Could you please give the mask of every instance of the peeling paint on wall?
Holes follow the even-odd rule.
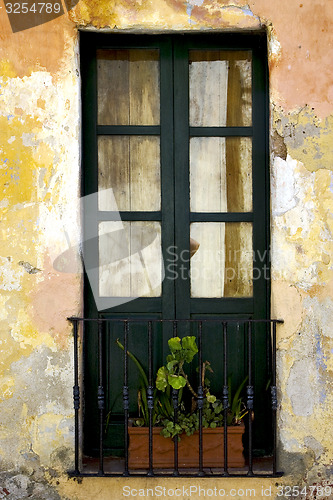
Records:
[[[69,36],[70,23],[64,18],[55,31],[39,27],[24,33],[10,34],[7,26],[1,31],[0,66],[0,183],[1,187],[0,258],[0,352],[0,410],[1,414],[0,441],[0,455],[3,473],[0,486],[7,489],[11,498],[21,498],[31,495],[40,498],[60,498],[55,490],[49,486],[45,474],[51,468],[64,470],[72,458],[73,449],[72,388],[72,341],[66,317],[79,311],[81,279],[78,275],[61,275],[53,269],[50,257],[53,242],[63,236],[63,226],[69,227],[74,237],[79,238],[78,222],[79,218],[78,204],[79,182],[79,87],[75,38]],[[54,226],[53,221],[64,217],[65,221],[61,228]],[[3,9],[0,15],[0,26],[6,26]],[[58,449],[60,456],[65,457],[62,464],[56,456]],[[43,54],[48,71],[43,66]],[[74,196],[68,197],[68,187]],[[45,36],[51,44],[45,44]]]

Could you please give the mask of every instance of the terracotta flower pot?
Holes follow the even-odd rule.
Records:
[[[129,467],[135,469],[149,468],[148,450],[149,448],[149,429],[146,427],[128,427],[129,439]],[[224,428],[203,428],[203,467],[224,467]],[[160,435],[161,428],[153,427],[153,466],[156,468],[174,468],[174,441],[170,438],[166,438]],[[193,435],[189,436],[183,434],[178,444],[178,464],[180,468],[199,467],[199,434],[197,430]],[[228,427],[227,437],[228,445],[228,467],[243,467],[245,463],[243,452],[242,436],[245,429],[243,423],[242,425]]]

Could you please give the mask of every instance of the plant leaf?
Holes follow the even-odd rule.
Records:
[[[215,403],[216,399],[216,396],[212,395],[209,393],[207,393],[206,397],[208,402],[211,403]]]
[[[156,386],[159,390],[164,392],[168,384],[168,371],[165,366],[161,366],[163,367],[160,367],[157,373],[156,382]]]
[[[177,366],[178,362],[177,360],[171,360],[173,361],[169,361],[167,364],[167,369],[170,371],[172,371],[176,364]]]
[[[246,377],[239,386],[235,394],[232,402],[231,409],[232,411],[236,410],[237,412],[237,408],[240,408],[241,403],[240,394],[244,386],[248,379],[248,376],[246,376]]]
[[[186,380],[183,376],[169,375],[168,378],[168,382],[171,386],[171,387],[175,389],[179,389],[185,386],[186,384]]]
[[[171,352],[173,353],[176,351],[182,350],[181,349],[181,339],[178,337],[173,337],[168,340],[168,344]]]
[[[143,367],[138,359],[129,351],[127,351],[127,354],[130,359],[135,363],[142,377],[145,387],[148,387],[148,381],[147,376]],[[124,347],[118,338],[115,343],[124,351]]]
[[[196,344],[196,340],[195,336],[187,336],[182,339],[182,348],[187,352],[183,353],[185,354],[185,359],[187,362],[191,362],[198,351],[198,348]]]

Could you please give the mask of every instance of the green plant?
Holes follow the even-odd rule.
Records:
[[[141,363],[134,354],[127,350],[128,357],[133,361],[139,372],[140,387],[137,396],[138,410],[139,416],[133,421],[136,426],[149,426],[149,416],[147,392],[149,384],[147,375]],[[153,425],[158,425],[158,424],[162,418],[171,418],[173,414],[173,407],[171,403],[170,391],[168,391],[164,394],[159,394],[156,387],[153,394],[154,401],[153,416]],[[116,343],[120,349],[124,351],[124,347],[121,342],[117,338]]]
[[[195,336],[188,336],[181,339],[178,337],[171,338],[168,343],[171,354],[167,356],[165,365],[159,368],[157,373],[156,384],[157,389],[163,392],[171,388],[178,390],[183,390],[186,386],[191,393],[192,399],[191,409],[187,411],[182,396],[180,399],[176,424],[173,418],[167,417],[161,421],[163,427],[162,434],[166,437],[173,437],[184,432],[189,436],[199,429],[199,413],[197,409],[198,394],[194,390],[184,369],[185,365],[191,363],[198,351]],[[215,428],[224,425],[224,414],[222,401],[210,392],[210,381],[206,373],[213,371],[208,361],[202,362],[202,376],[201,383],[203,391],[203,397],[202,426],[206,428]],[[247,412],[241,398],[241,392],[246,382],[247,377],[238,388],[232,400],[229,396],[229,408],[227,414],[227,425],[239,425]],[[231,394],[231,382],[229,378],[229,395]]]
[[[248,412],[243,402],[241,397],[241,393],[249,377],[246,377],[242,382],[237,389],[231,402],[229,396],[229,406],[227,420],[227,425],[239,425],[242,420]],[[231,380],[229,377],[228,384],[228,390],[230,396],[231,394]]]
[[[163,427],[161,433],[164,437],[172,437],[179,436],[183,433],[190,435],[199,429],[199,414],[197,405],[198,395],[192,385],[186,372],[186,367],[192,363],[198,351],[195,336],[186,336],[181,339],[177,337],[170,338],[168,342],[170,353],[166,359],[166,364],[160,367],[157,372],[154,393],[153,424]],[[213,372],[209,362],[202,362],[201,376],[201,385],[203,389],[203,399],[202,426],[206,428],[216,428],[224,425],[224,413],[222,401],[210,392],[210,381],[207,372]],[[140,377],[140,387],[138,391],[138,404],[139,416],[134,421],[134,425],[141,426],[149,426],[149,420],[148,402],[147,398],[148,379],[141,362],[128,350],[127,354],[137,367]],[[229,406],[227,414],[227,425],[239,425],[247,412],[241,397],[241,393],[246,382],[246,377],[237,389],[231,401],[231,380],[228,381],[229,389]],[[176,390],[178,399],[177,418],[175,423],[172,399],[172,390]],[[125,349],[118,338],[117,345],[123,350]],[[186,388],[190,396],[190,405],[185,393]]]

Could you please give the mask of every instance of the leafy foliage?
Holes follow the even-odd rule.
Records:
[[[187,385],[194,395],[194,392],[183,369],[185,363],[190,363],[198,351],[195,336],[187,336],[182,339],[175,337],[169,339],[168,343],[171,354],[167,356],[166,361],[167,361],[166,365],[161,367],[157,372],[156,385],[157,389],[164,392],[167,387],[170,386],[174,389],[179,390]]]
[[[177,337],[170,338],[168,342],[170,353],[166,358],[166,364],[160,367],[157,372],[154,392],[153,425],[162,427],[161,434],[165,437],[178,437],[183,433],[189,436],[199,429],[198,395],[193,388],[185,370],[187,366],[193,362],[198,351],[195,336],[186,336],[181,339]],[[214,395],[210,393],[210,381],[207,375],[208,372],[213,372],[209,362],[205,361],[202,365],[202,378],[201,383],[203,390],[202,427],[207,428],[214,428],[223,426],[225,413],[222,402]],[[149,414],[147,398],[148,378],[141,363],[129,350],[127,354],[137,367],[140,377],[140,387],[138,391],[138,404],[139,416],[133,421],[136,426],[149,426]],[[229,407],[227,411],[227,425],[238,425],[247,413],[241,394],[247,380],[247,377],[237,389],[231,401],[231,380],[228,381],[229,389]],[[172,389],[178,391],[177,421],[175,423],[172,399]],[[187,389],[191,397],[191,405],[188,409],[183,389]],[[123,346],[118,339],[116,344],[124,351]]]

